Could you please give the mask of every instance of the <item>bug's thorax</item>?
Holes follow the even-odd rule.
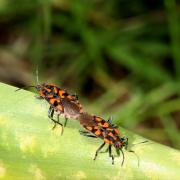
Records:
[[[58,94],[60,89],[54,84],[53,84],[41,83],[43,84],[39,84],[34,87],[38,90],[36,91],[38,91],[39,95],[47,100],[49,98],[54,98],[52,97],[58,96]]]

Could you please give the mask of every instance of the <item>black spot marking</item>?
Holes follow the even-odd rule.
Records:
[[[62,94],[62,95],[67,97],[69,94],[66,92]]]
[[[91,131],[94,135],[95,133],[97,130],[98,129],[94,129],[94,127],[92,127],[93,129]]]
[[[58,102],[56,101],[55,100],[53,105],[56,106],[54,107],[58,106]]]
[[[113,142],[114,141],[113,137],[109,136],[106,137],[109,141]]]

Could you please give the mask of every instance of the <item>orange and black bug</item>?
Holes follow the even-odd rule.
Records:
[[[39,84],[35,87],[37,90],[41,98],[45,99],[50,105],[49,111],[48,112],[48,116],[55,124],[53,128],[54,129],[56,125],[56,123],[62,126],[62,134],[63,132],[63,126],[59,121],[59,117],[60,115],[65,117],[65,121],[64,126],[66,126],[67,120],[69,118],[77,119],[78,116],[81,112],[82,114],[82,107],[78,100],[77,95],[71,95],[69,94],[64,90],[58,87],[54,84],[50,84],[44,83],[43,84]],[[54,111],[57,112],[57,120],[56,122],[53,118],[54,114]]]
[[[88,131],[80,131],[80,134],[87,137],[98,138],[102,139],[104,141],[102,145],[98,148],[95,154],[94,161],[97,157],[100,150],[106,145],[104,144],[108,144],[108,147],[105,152],[109,152],[109,157],[113,158],[112,159],[112,164],[114,164],[114,156],[112,153],[112,146],[114,146],[119,157],[121,151],[123,159],[121,165],[123,165],[125,157],[124,158],[123,147],[130,152],[134,153],[136,156],[138,160],[138,167],[139,165],[139,158],[136,153],[132,150],[129,150],[127,149],[128,145],[128,138],[124,136],[124,137],[121,135],[117,127],[117,126],[112,124],[112,117],[111,115],[108,121],[106,121],[102,118],[98,116],[92,115],[90,115],[86,113],[82,113],[79,117],[79,118],[81,125]],[[132,145],[135,145],[148,142],[147,140],[142,142]]]
[[[126,137],[122,137],[122,136],[116,126],[112,124],[112,117],[107,121],[106,121],[100,117],[96,116],[93,116],[86,113],[82,113],[79,117],[79,118],[81,125],[88,131],[80,131],[80,134],[84,136],[103,139],[102,140],[104,141],[102,145],[98,148],[95,154],[94,161],[97,157],[100,150],[106,145],[104,144],[108,144],[108,149],[107,148],[106,152],[108,151],[109,153],[109,157],[113,158],[112,159],[112,164],[114,164],[114,156],[112,153],[112,146],[114,146],[118,155],[120,155],[120,151],[121,152],[123,157],[122,164],[123,166],[124,160],[124,154],[122,149],[124,146],[127,150],[128,142],[128,138]]]
[[[40,84],[38,78],[38,71],[36,71],[37,81],[37,85],[35,86],[25,86],[28,87],[33,87],[37,89],[39,96],[36,98],[41,99],[45,99],[50,105],[48,112],[48,116],[55,124],[53,128],[54,129],[57,123],[58,124],[61,126],[62,126],[62,134],[63,132],[63,126],[59,121],[59,116],[61,115],[65,117],[65,121],[64,126],[66,126],[67,120],[69,118],[74,118],[76,119],[79,113],[82,113],[82,107],[78,100],[78,99],[77,95],[71,95],[64,90],[58,87],[54,84],[52,84],[44,83]],[[57,112],[57,120],[53,119],[54,113],[55,112]],[[22,89],[20,88],[21,89],[16,89],[18,90]]]

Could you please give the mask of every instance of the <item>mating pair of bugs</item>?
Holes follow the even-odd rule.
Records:
[[[117,127],[118,126],[116,126],[112,124],[112,117],[110,117],[108,121],[107,121],[100,117],[95,115],[91,115],[83,111],[82,105],[79,103],[78,98],[76,94],[71,95],[67,91],[60,88],[53,84],[44,83],[40,84],[38,80],[38,71],[37,74],[37,85],[35,86],[27,86],[30,87],[34,87],[37,91],[39,95],[37,98],[40,99],[44,99],[48,102],[50,106],[48,112],[48,117],[54,122],[54,126],[53,129],[55,128],[58,123],[62,128],[61,134],[63,134],[64,128],[66,126],[68,118],[73,118],[79,120],[80,124],[87,130],[85,131],[80,131],[80,134],[87,137],[98,138],[102,139],[104,141],[102,145],[98,148],[95,154],[94,161],[98,155],[98,154],[105,145],[106,144],[108,144],[108,148],[107,148],[106,152],[109,152],[109,157],[113,158],[112,159],[112,164],[114,164],[114,156],[112,153],[112,146],[114,146],[118,155],[120,155],[120,151],[122,153],[122,157],[123,157],[121,165],[123,165],[124,161],[124,154],[122,149],[124,146],[126,150],[127,149],[128,143],[128,138],[121,135]],[[61,123],[59,117],[60,115],[65,117],[65,120],[64,125]],[[54,113],[55,111],[57,115],[57,119],[54,119]],[[133,152],[135,151],[130,151]]]

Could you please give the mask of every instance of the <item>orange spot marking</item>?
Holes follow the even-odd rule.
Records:
[[[45,97],[45,96],[42,91],[39,91],[39,93],[41,97]]]
[[[113,133],[111,132],[107,134],[110,135],[108,136],[114,137]]]
[[[117,137],[115,136],[114,135],[111,131],[109,134],[108,132],[108,136],[112,137],[114,140],[117,140]]]
[[[46,90],[49,92],[51,92],[51,90],[49,89]]]
[[[64,95],[62,95],[66,92],[64,90],[60,90],[59,93],[60,97],[63,98],[64,98]]]
[[[105,138],[104,141],[105,143],[110,144],[111,144],[111,140],[110,142],[109,140]]]
[[[57,99],[53,99],[53,98],[49,100],[50,104],[52,104],[53,105],[56,100]]]
[[[116,128],[113,130],[117,133],[116,134],[120,136],[120,133],[118,129]]]
[[[54,92],[56,95],[58,91],[57,88],[58,87],[54,87]]]
[[[105,127],[109,127],[109,123],[105,122],[104,125],[101,126]]]
[[[95,136],[96,134],[97,136],[101,134],[101,131],[99,129],[95,132]]]
[[[102,121],[102,118],[96,116],[95,119],[95,120],[99,122]]]
[[[61,105],[58,105],[56,108],[61,111],[63,110]]]
[[[113,139],[116,140],[117,140],[117,137],[114,136]]]
[[[45,87],[44,88],[47,92],[51,92],[51,90]]]

